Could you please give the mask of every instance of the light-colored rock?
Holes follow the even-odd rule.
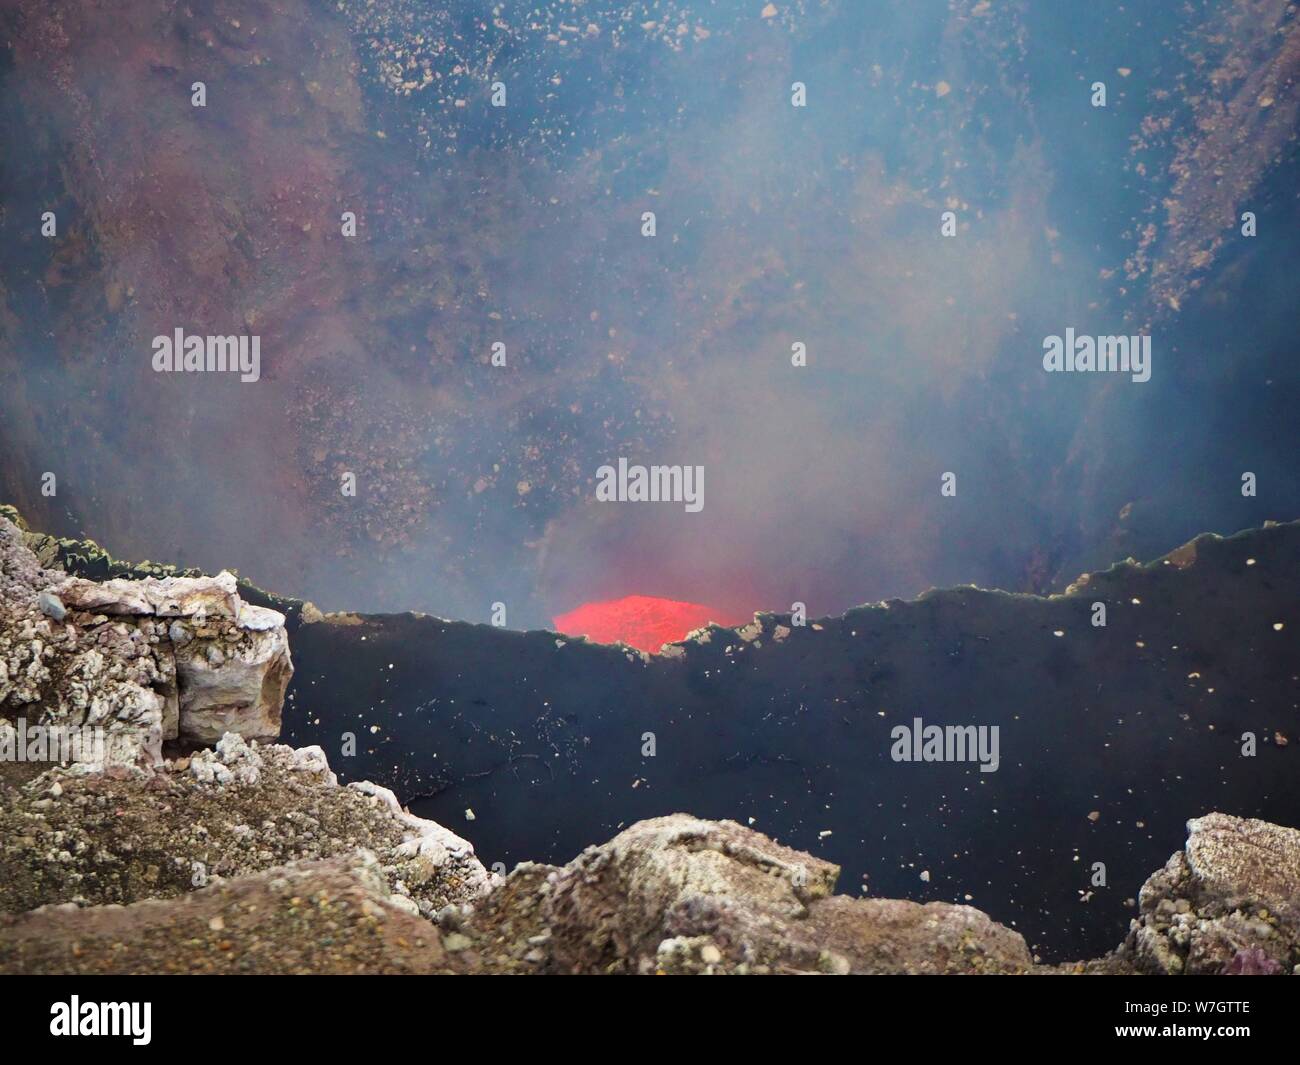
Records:
[[[1167,974],[1215,974],[1225,972],[1291,972],[1300,962],[1300,831],[1261,821],[1214,813],[1189,821],[1187,845],[1144,883],[1138,898],[1140,914],[1116,958],[1143,972]]]
[[[887,900],[864,900],[832,895],[838,867],[779,844],[734,822],[709,822],[680,814],[637,823],[603,846],[590,848],[564,868],[522,864],[489,896],[467,927],[503,965],[513,958],[533,972],[934,973],[1025,972],[1033,964],[1022,937],[969,906]]]
[[[57,622],[63,621],[66,615],[66,608],[60,598],[51,591],[47,590],[39,593],[38,600],[38,606],[41,612],[46,616]]]
[[[256,784],[260,781],[264,762],[257,747],[248,745],[240,734],[226,732],[217,743],[214,748],[197,752],[191,757],[188,769],[193,777],[203,783],[231,784]]]
[[[331,784],[337,784],[337,777],[329,768],[327,757],[321,747],[316,745],[295,749],[292,754],[291,767],[295,772],[305,772],[317,777]]]
[[[245,603],[241,603],[237,623],[241,629],[258,632],[283,629],[285,625],[285,616],[279,612],[272,609]]]
[[[152,619],[98,615],[75,617],[61,596],[70,582],[65,574],[45,570],[28,547],[19,528],[8,520],[0,517],[0,717],[14,719],[20,716],[37,725],[66,732],[83,728],[102,731],[102,742],[82,743],[72,753],[91,764],[155,763],[160,758],[168,701],[167,694],[174,675],[169,647],[159,645]]]
[[[282,703],[293,670],[282,613],[242,602],[234,575],[225,571],[214,577],[173,577],[95,582],[44,569],[15,524],[0,516],[0,717],[24,716],[55,727],[86,726],[104,730],[107,764],[159,764],[163,742],[180,738],[197,743],[216,743],[227,730],[260,739],[278,738]]]
[[[103,582],[72,578],[60,590],[60,597],[68,608],[112,615],[150,615],[160,617],[239,617],[242,603],[238,595],[236,578],[229,571],[223,571],[216,576],[149,578],[134,580],[119,578]]]
[[[417,817],[404,810],[392,791],[368,781],[351,782],[347,788],[370,797],[387,810],[404,829],[404,842],[395,850],[395,859],[400,861],[399,872],[405,883],[418,887],[437,877],[454,876],[463,886],[465,899],[475,899],[484,895],[500,882],[501,878],[487,871],[475,855],[472,844],[438,823]],[[424,914],[432,918],[434,910]]]
[[[179,732],[182,739],[201,744],[213,744],[229,731],[251,739],[273,739],[279,737],[282,704],[293,669],[282,615],[266,610],[280,621],[276,627],[248,629],[228,622],[198,626],[186,622],[191,638],[174,649],[179,696]]]
[[[420,916],[419,908],[415,901],[406,896],[394,893],[387,897],[387,903],[395,908],[412,915],[418,917]]]

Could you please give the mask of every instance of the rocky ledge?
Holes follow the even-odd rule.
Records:
[[[321,748],[258,743],[276,736],[291,661],[281,613],[242,602],[233,575],[90,582],[43,568],[15,526],[0,520],[0,751],[18,752],[15,737],[29,729],[92,726],[108,734],[112,756],[62,763],[0,764],[0,972],[270,972],[1010,974],[1041,973],[1295,973],[1300,970],[1300,831],[1215,813],[1189,821],[1187,846],[1146,882],[1126,941],[1104,958],[1068,965],[1037,965],[1020,933],[970,906],[835,895],[840,868],[730,821],[708,821],[681,814],[641,821],[562,866],[525,862],[504,878],[486,871],[466,839],[404,810],[391,791],[365,781],[340,786]]]
[[[96,582],[43,568],[16,525],[0,516],[0,718],[0,745],[12,749],[26,740],[28,724],[43,731],[34,734],[44,743],[53,734],[101,730],[107,743],[73,747],[75,760],[90,764],[159,764],[164,741],[211,745],[229,731],[249,738],[272,739],[279,736],[281,707],[293,670],[282,613],[241,600],[233,574],[223,572],[214,577],[174,577]]]
[[[1151,974],[1294,974],[1300,966],[1300,832],[1259,821],[1213,813],[1189,822],[1189,837],[1184,850],[1173,855],[1165,867],[1149,878],[1139,894],[1140,915],[1115,960]]]
[[[135,854],[137,815],[158,814],[145,786],[109,788],[109,800],[82,775],[53,803],[34,811],[32,784],[11,816],[27,822],[28,841],[5,849],[45,854],[49,872],[5,894],[6,905],[75,894],[77,899],[0,917],[0,971],[11,973],[302,973],[881,974],[1278,974],[1300,972],[1300,937],[1295,920],[1300,832],[1214,813],[1190,822],[1187,846],[1142,888],[1141,914],[1124,944],[1104,958],[1059,967],[1035,965],[1020,934],[968,906],[833,895],[837,869],[732,822],[709,822],[679,814],[640,823],[562,867],[525,863],[496,884],[477,871],[470,853],[453,854],[440,837],[428,856],[418,836],[397,844],[386,803],[334,789],[353,817],[329,817],[278,776],[296,761],[286,748],[272,748],[274,769],[260,782],[275,789],[273,799],[249,781],[215,784],[197,834],[222,827],[221,810],[240,818],[245,857],[180,832],[158,831],[144,854]],[[207,886],[187,891],[189,862],[175,857],[200,852],[225,855],[215,866],[236,874],[261,864],[266,868],[227,879],[213,872]],[[106,843],[107,808],[124,824],[113,836],[127,853],[108,877],[84,872],[114,866],[92,847]],[[50,859],[44,833],[60,833],[77,856]],[[267,820],[252,825],[241,804],[260,801]],[[151,893],[171,897],[84,906],[91,898],[140,898]]]

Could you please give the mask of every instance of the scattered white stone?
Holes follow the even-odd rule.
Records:
[[[415,901],[406,896],[394,893],[388,897],[388,901],[394,908],[399,909],[414,916],[420,916],[419,906]]]

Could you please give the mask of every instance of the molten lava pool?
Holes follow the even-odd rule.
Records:
[[[749,620],[732,617],[725,612],[699,604],[634,594],[620,599],[585,604],[572,611],[555,617],[552,622],[559,633],[576,636],[581,635],[600,643],[622,642],[646,652],[657,653],[664,644],[681,640],[689,633],[711,621],[726,625],[736,624]]]

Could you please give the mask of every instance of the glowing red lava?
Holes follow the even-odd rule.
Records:
[[[721,624],[736,624],[745,619],[732,618],[713,608],[698,604],[647,596],[635,595],[611,601],[588,603],[553,619],[556,630],[567,635],[583,635],[594,641],[604,643],[622,642],[648,652],[658,652],[663,644],[681,640],[690,632],[711,621]]]

